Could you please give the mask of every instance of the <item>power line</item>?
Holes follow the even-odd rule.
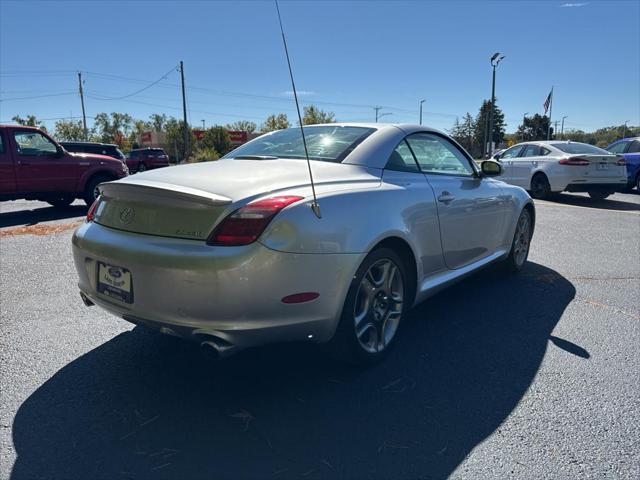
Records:
[[[122,100],[136,95],[152,87],[168,77],[172,72],[176,70],[176,67],[172,67],[170,70],[161,77],[148,85],[144,87],[129,94],[117,97],[106,97],[102,100]]]
[[[65,92],[49,94],[32,96],[20,97],[16,97],[10,98],[0,99],[0,102],[14,101],[23,100],[36,99],[41,98],[61,96],[77,94],[74,90],[69,92]]]

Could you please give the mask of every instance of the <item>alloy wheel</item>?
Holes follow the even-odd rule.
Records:
[[[524,263],[527,257],[529,249],[531,236],[531,221],[529,212],[525,209],[519,217],[514,240],[513,255],[516,264],[520,266]]]
[[[353,316],[356,336],[361,347],[368,353],[379,353],[386,349],[396,335],[402,314],[404,294],[404,288],[402,274],[398,266],[391,260],[386,258],[376,261],[367,271],[360,283],[355,299]]]

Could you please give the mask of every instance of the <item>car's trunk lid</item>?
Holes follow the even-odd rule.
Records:
[[[229,159],[160,169],[130,176],[118,181],[106,183],[101,186],[102,198],[95,213],[94,221],[104,226],[137,233],[197,240],[204,240],[220,220],[233,211],[254,199],[267,195],[276,195],[285,192],[306,197],[311,195],[308,169],[305,161],[280,159],[250,160],[233,160]],[[312,162],[316,191],[320,194],[341,189],[376,186],[380,184],[380,173],[360,166],[322,162]]]
[[[610,178],[619,176],[624,173],[625,167],[618,164],[619,158],[615,155],[580,154],[572,157],[582,159],[588,161],[589,163],[583,167],[583,176],[591,178]]]

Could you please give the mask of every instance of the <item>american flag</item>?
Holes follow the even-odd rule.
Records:
[[[546,114],[550,106],[552,99],[553,89],[552,89],[546,99],[544,103],[544,113]]]

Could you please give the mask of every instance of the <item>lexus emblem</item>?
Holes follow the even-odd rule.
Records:
[[[134,209],[130,207],[125,207],[127,208],[122,209],[119,216],[120,220],[122,224],[126,225],[130,223],[134,220],[135,216],[135,211]]]

